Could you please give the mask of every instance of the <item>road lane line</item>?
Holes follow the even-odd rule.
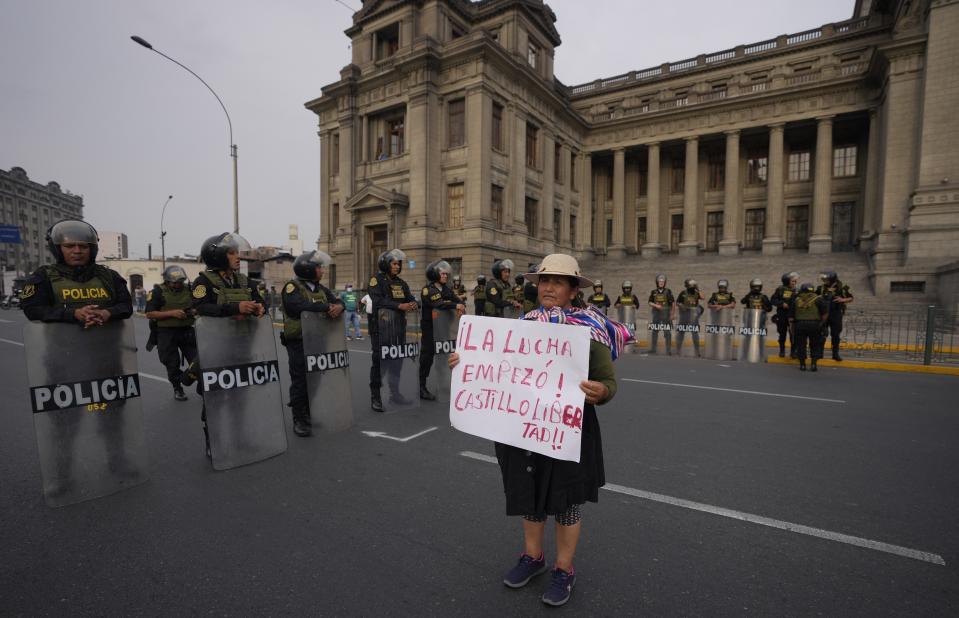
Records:
[[[372,354],[372,351],[366,350],[362,350],[348,349],[348,351],[358,353],[368,354]]]
[[[389,435],[384,432],[374,431],[362,431],[361,433],[370,437],[376,437],[388,439],[404,443],[424,435],[439,428],[434,426],[405,438],[401,438]]]
[[[23,347],[23,343],[7,339],[1,338],[0,337],[0,342],[2,342],[18,346]]]
[[[146,378],[162,382],[169,382],[168,378],[163,377],[145,373],[143,372],[139,372],[139,375]]]
[[[620,378],[620,381],[689,388],[730,392],[744,394],[756,395],[785,398],[816,401],[832,403],[845,404],[845,400],[812,397],[786,394],[755,391],[696,385],[645,380],[625,378]]]
[[[850,535],[734,510],[613,484],[608,483],[601,488],[616,493],[687,509],[787,531],[900,556],[945,567],[945,560],[938,554],[932,553]],[[459,455],[490,463],[497,463],[497,458],[469,451],[463,451]]]
[[[15,322],[11,320],[1,319],[0,318],[0,323],[15,323]]]

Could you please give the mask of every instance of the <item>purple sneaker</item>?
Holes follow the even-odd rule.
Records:
[[[547,571],[548,568],[546,564],[544,555],[541,555],[539,559],[535,559],[524,553],[520,558],[518,562],[504,577],[503,583],[507,586],[513,588],[520,588],[524,586],[533,578]]]
[[[542,597],[542,602],[551,606],[561,606],[569,601],[575,581],[575,572],[567,572],[559,568],[553,568],[550,582]]]

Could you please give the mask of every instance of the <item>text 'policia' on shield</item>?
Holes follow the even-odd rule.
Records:
[[[135,373],[126,375],[69,383],[31,387],[31,400],[34,413],[62,410],[84,405],[107,403],[140,396],[139,376]]]
[[[202,374],[202,387],[204,392],[210,392],[255,386],[279,381],[277,360],[265,361],[211,369],[203,369]]]

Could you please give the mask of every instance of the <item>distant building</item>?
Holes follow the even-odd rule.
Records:
[[[127,235],[119,232],[107,231],[98,231],[100,241],[99,244],[98,256],[102,258],[121,259],[126,259],[129,257],[128,252],[128,240]]]
[[[97,263],[101,264],[118,272],[125,279],[132,294],[136,287],[141,286],[146,290],[150,290],[153,286],[162,283],[163,263],[161,259],[102,259],[98,256]],[[195,261],[166,259],[166,267],[176,265],[183,267],[191,283],[205,267],[202,263]]]
[[[290,224],[289,227],[289,247],[291,255],[295,257],[299,255],[303,252],[303,243],[299,236],[298,225]]]
[[[14,167],[7,171],[0,169],[0,225],[15,225],[20,228],[21,244],[0,244],[0,270],[19,268],[23,272],[28,273],[49,261],[45,238],[47,229],[59,220],[68,218],[83,219],[83,197],[63,191],[57,182],[52,181],[44,185],[30,180],[24,168]]]

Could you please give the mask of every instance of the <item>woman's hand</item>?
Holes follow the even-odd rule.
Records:
[[[460,359],[458,353],[454,352],[449,355],[448,360],[448,365],[451,370],[455,368],[458,364]]]
[[[585,394],[585,401],[589,404],[596,404],[606,399],[609,394],[609,390],[607,386],[601,382],[588,380],[580,383],[580,388]],[[451,354],[451,361],[453,355]]]

